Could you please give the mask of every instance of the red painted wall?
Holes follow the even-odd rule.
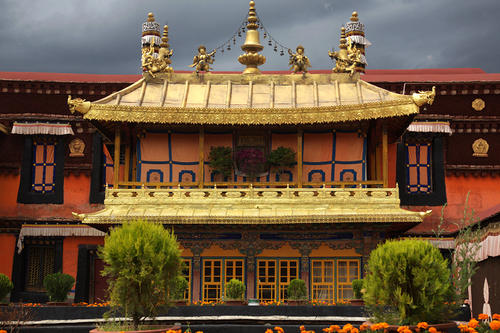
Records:
[[[12,272],[14,253],[16,245],[16,237],[12,234],[0,234],[0,251],[1,255],[0,266],[0,273],[7,275],[12,280]]]
[[[81,244],[89,244],[104,245],[104,237],[65,237],[63,243],[63,272],[72,276],[76,279],[78,262],[78,246]]]
[[[445,221],[444,228],[448,231],[454,231],[458,229],[455,223],[459,223],[463,216],[466,197],[468,192],[470,193],[468,203],[469,208],[473,209],[476,215],[500,203],[500,192],[498,188],[499,178],[488,177],[460,176],[446,176],[447,207],[444,210],[444,217]],[[440,219],[442,207],[421,207],[404,207],[416,211],[422,211],[430,209],[433,211],[431,216],[425,218],[424,222],[411,230],[411,232],[418,233],[432,233],[432,230],[437,228]]]

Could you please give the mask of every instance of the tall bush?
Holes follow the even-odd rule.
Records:
[[[4,274],[0,273],[0,301],[4,299],[6,297],[8,293],[12,291],[13,287],[13,284],[9,278]]]
[[[232,149],[230,147],[218,146],[216,147],[211,147],[208,158],[209,160],[209,164],[210,168],[215,175],[220,174],[223,178],[231,176],[233,169]]]
[[[66,301],[67,296],[73,286],[76,280],[70,275],[58,272],[60,273],[50,274],[45,277],[43,281],[44,288],[46,289],[48,296],[49,294],[50,301],[61,302]]]
[[[307,299],[307,290],[306,285],[304,280],[300,279],[295,279],[291,280],[289,285],[287,289],[288,298],[292,300],[302,300]]]
[[[270,166],[277,169],[279,173],[283,173],[287,169],[292,168],[296,163],[296,153],[291,149],[286,147],[280,146],[269,153],[267,157],[267,161]]]
[[[376,321],[383,321],[392,324],[416,324],[420,322],[438,322],[445,321],[450,317],[451,313],[445,302],[450,301],[454,291],[450,279],[450,272],[447,261],[442,256],[439,250],[426,241],[408,239],[406,240],[393,240],[379,246],[370,254],[364,286],[366,290],[363,298]]]
[[[114,309],[121,307],[126,316],[131,318],[136,330],[142,318],[155,316],[160,309],[166,309],[169,304],[169,294],[175,289],[178,277],[181,273],[182,264],[179,247],[173,232],[165,229],[161,224],[142,221],[135,221],[111,230],[110,234],[105,237],[105,245],[99,249],[99,255],[106,264],[102,273],[110,278],[109,283],[110,304]]]

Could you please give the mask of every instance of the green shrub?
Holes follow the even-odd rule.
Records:
[[[352,285],[354,297],[356,299],[362,299],[363,279],[356,279],[352,281]]]
[[[175,300],[183,300],[184,298],[184,294],[186,290],[189,286],[189,282],[183,277],[182,276],[178,276],[175,280],[173,293],[171,294],[171,298]]]
[[[413,325],[419,322],[431,322],[436,323],[447,320],[451,314],[448,306],[444,303],[451,300],[453,292],[447,260],[443,258],[439,250],[426,241],[409,239],[405,240],[393,240],[379,246],[371,252],[367,267],[367,273],[364,280],[365,293],[363,298],[368,309],[372,314],[377,322],[385,321],[390,324]]]
[[[210,150],[208,160],[209,158],[209,165],[211,170],[216,174],[221,174],[223,178],[231,176],[233,168],[232,150],[230,147],[219,146],[215,147],[211,147]]]
[[[226,283],[225,287],[226,293],[226,295],[228,299],[241,300],[243,299],[246,288],[242,281],[241,281],[237,279],[231,279],[230,281]]]
[[[136,330],[142,318],[154,317],[160,309],[167,309],[169,304],[169,294],[174,292],[176,282],[181,273],[182,265],[179,247],[173,232],[165,229],[161,224],[142,221],[135,221],[111,230],[110,234],[105,237],[105,245],[99,249],[99,255],[106,264],[102,273],[105,276],[109,277],[109,292],[112,311],[116,311],[120,306],[126,317],[130,317]]]
[[[305,281],[301,279],[293,279],[290,283],[287,289],[288,298],[292,300],[302,300],[307,298],[307,291]]]
[[[270,166],[278,169],[278,172],[282,173],[286,169],[291,168],[295,165],[296,161],[296,153],[292,149],[280,146],[276,149],[272,150],[267,157],[267,161]]]
[[[49,297],[50,301],[58,302],[62,302],[66,301],[68,293],[70,292],[76,280],[70,275],[58,272],[59,273],[50,274],[45,277],[43,281],[44,288],[45,288]]]
[[[4,299],[6,297],[8,293],[12,291],[13,287],[13,284],[8,277],[4,274],[0,273],[0,301]]]

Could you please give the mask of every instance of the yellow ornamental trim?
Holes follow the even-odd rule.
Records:
[[[89,111],[84,114],[84,118],[90,120],[113,121],[127,122],[195,124],[259,125],[274,124],[306,124],[357,121],[362,120],[406,116],[418,113],[419,109],[410,96],[398,100],[348,105],[284,108],[220,108],[186,107],[137,106],[129,105],[91,104]]]

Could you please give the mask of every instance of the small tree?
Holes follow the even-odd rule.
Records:
[[[10,279],[4,274],[0,273],[0,301],[4,299],[6,297],[8,293],[12,291],[13,287],[13,285]]]
[[[356,299],[362,299],[363,279],[356,279],[352,281],[352,285],[354,297]]]
[[[445,302],[449,301],[454,291],[449,278],[450,274],[447,261],[443,258],[439,250],[427,241],[412,239],[405,240],[391,240],[378,246],[370,255],[367,267],[367,273],[364,279],[365,294],[363,296],[365,303],[377,322],[384,321],[390,324],[413,325],[419,322],[440,322],[449,318],[451,314]]]
[[[70,292],[76,280],[70,275],[58,272],[58,273],[50,274],[45,277],[43,283],[49,297],[50,301],[61,302],[66,301],[68,293]]]
[[[241,281],[237,279],[231,279],[230,281],[226,283],[225,287],[227,299],[239,300],[242,300],[244,296],[245,290],[245,286],[242,281]]]
[[[216,147],[211,147],[209,154],[209,163],[210,169],[216,174],[221,174],[223,179],[232,175],[233,167],[232,150],[230,147],[218,146]]]
[[[281,146],[276,149],[272,150],[267,157],[267,161],[271,168],[276,168],[279,173],[283,173],[286,169],[291,168],[295,165],[296,161],[296,153],[292,149]]]
[[[184,298],[185,292],[188,288],[189,287],[189,283],[184,277],[180,276],[178,276],[174,284],[175,286],[172,294],[171,297],[173,300],[183,300]]]
[[[143,221],[135,221],[111,230],[110,234],[105,237],[105,245],[99,249],[99,255],[106,264],[101,274],[110,278],[109,283],[110,303],[113,308],[121,307],[127,317],[132,318],[134,329],[137,329],[141,320],[146,317],[154,317],[160,308],[167,309],[169,304],[169,294],[174,290],[176,281],[181,273],[182,264],[179,247],[173,232],[167,230],[160,224]]]
[[[304,280],[300,279],[295,279],[291,280],[289,285],[287,289],[288,298],[292,300],[302,300],[307,299],[307,290],[306,285]]]

